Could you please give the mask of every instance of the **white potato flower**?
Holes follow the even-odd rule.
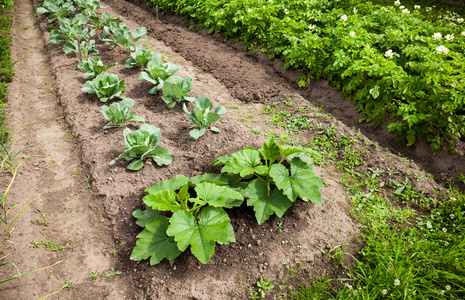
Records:
[[[449,49],[442,45],[441,45],[437,47],[436,48],[437,53],[441,54],[445,54],[447,55],[449,51]]]
[[[393,49],[389,49],[389,50],[385,52],[384,56],[389,59],[392,59],[394,54],[392,50]]]
[[[436,33],[434,33],[433,38],[436,40],[438,40],[442,38],[442,34],[438,32]]]
[[[348,18],[346,14],[345,14],[341,16],[341,20],[345,21],[343,22],[347,21]]]

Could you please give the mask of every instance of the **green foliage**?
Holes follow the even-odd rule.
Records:
[[[122,98],[122,94],[125,90],[125,80],[119,80],[116,74],[108,73],[103,73],[96,76],[93,80],[85,82],[84,86],[81,90],[88,93],[95,94],[102,102],[106,102],[115,98]]]
[[[150,60],[148,64],[144,71],[138,76],[141,81],[146,81],[150,82],[155,85],[149,92],[151,94],[155,94],[163,88],[163,84],[164,80],[165,80],[179,71],[180,67],[169,63],[161,63],[157,60]]]
[[[351,0],[292,1],[282,0],[255,2],[236,0],[223,1],[215,0],[204,1],[190,0],[146,0],[152,5],[156,5],[166,12],[179,14],[190,20],[193,28],[197,25],[209,28],[209,32],[221,32],[226,39],[240,40],[245,44],[244,49],[259,49],[269,57],[280,57],[288,68],[303,68],[298,84],[303,87],[308,86],[311,79],[324,77],[342,91],[344,97],[355,100],[357,110],[361,113],[360,122],[370,122],[375,126],[381,125],[387,116],[395,119],[389,126],[389,132],[398,136],[399,142],[410,145],[425,137],[434,153],[447,144],[451,153],[455,153],[455,140],[465,137],[465,82],[464,78],[465,24],[463,17],[454,12],[438,12],[412,1],[406,7],[392,6],[393,1],[375,1],[382,4],[375,4],[371,1]],[[435,33],[441,34],[435,39]]]
[[[150,259],[151,266],[165,259],[171,260],[178,256],[190,246],[191,251],[199,261],[205,264],[209,261],[215,250],[215,243],[224,244],[235,241],[233,229],[228,216],[223,208],[227,207],[240,206],[244,197],[238,192],[224,185],[229,181],[222,176],[221,185],[211,182],[219,179],[218,174],[205,174],[192,180],[182,175],[177,175],[170,180],[162,181],[147,189],[147,194],[143,200],[148,209],[145,214],[139,210],[133,213],[138,219],[137,224],[146,228],[137,236],[138,240],[131,256],[132,260]],[[170,213],[170,217],[157,215],[155,211],[164,211]],[[156,216],[147,221],[147,214]]]
[[[292,146],[281,146],[276,143],[274,137],[270,136],[259,150],[249,147],[239,151],[230,156],[224,155],[211,163],[215,165],[225,165],[220,172],[230,174],[238,174],[246,185],[244,195],[248,198],[247,205],[254,207],[255,215],[258,223],[261,224],[274,214],[281,218],[298,197],[304,201],[311,201],[321,206],[321,195],[319,189],[323,185],[320,179],[313,173],[313,169],[311,156],[319,156],[316,152],[304,148]],[[286,160],[290,167],[283,164]]]
[[[64,18],[71,14],[73,14],[76,12],[76,8],[74,6],[72,1],[54,0],[44,0],[37,9],[35,13],[42,14],[47,14],[48,21],[51,22],[59,18]]]
[[[136,47],[134,43],[146,36],[147,32],[145,27],[136,28],[133,36],[128,26],[124,23],[110,22],[107,26],[103,26],[106,34],[101,35],[102,39],[101,40],[107,43],[112,43],[113,46],[118,45],[124,49],[128,52],[132,52],[136,51]]]
[[[87,9],[94,12],[98,9],[101,8],[100,1],[98,0],[73,0],[75,4],[76,4],[85,11]]]
[[[142,49],[140,46],[136,46],[136,51],[131,53],[131,58],[127,59],[125,63],[125,67],[127,68],[140,67],[145,68],[150,61],[153,60],[157,60],[160,58],[160,54],[156,51],[151,51],[146,49]]]
[[[186,76],[184,79],[180,76],[174,75],[166,79],[163,83],[163,94],[162,98],[165,102],[168,108],[172,109],[177,103],[184,104],[188,102],[192,102],[196,99],[192,97],[188,97],[188,93],[192,90],[193,85],[193,81],[190,77]]]
[[[270,279],[267,281],[266,282],[266,278],[263,274],[257,282],[258,291],[260,294],[261,298],[265,298],[266,296],[266,291],[268,291],[274,288],[274,284],[273,286],[272,283],[274,280],[275,279]]]
[[[64,44],[63,48],[63,52],[66,53],[73,52],[78,54],[82,57],[80,62],[81,62],[85,59],[88,59],[90,55],[95,56],[99,54],[98,50],[94,48],[95,46],[95,40],[91,40],[87,42],[85,41],[80,42],[80,45],[78,40],[76,40],[72,43],[73,44],[69,43]]]
[[[50,32],[49,41],[53,44],[58,44],[64,41],[63,50],[64,53],[74,52],[79,54],[80,61],[87,58],[90,55],[97,55],[98,51],[94,47],[96,41],[92,40],[86,43],[90,38],[89,34],[94,36],[95,30],[89,32],[89,28],[87,27],[88,19],[84,14],[77,14],[74,18],[70,19],[66,18],[58,18],[60,22],[59,29],[51,27],[49,28]]]
[[[129,110],[135,105],[135,101],[129,98],[125,98],[120,102],[114,102],[108,107],[105,105],[102,106],[102,113],[106,119],[111,121],[103,127],[104,130],[115,127],[121,127],[129,123],[134,122],[145,122],[144,118],[142,117],[135,116],[135,112]]]
[[[161,137],[161,130],[153,125],[146,124],[142,124],[141,128],[133,132],[128,128],[123,131],[123,135],[125,140],[125,152],[115,159],[110,162],[112,166],[118,159],[124,158],[128,161],[133,161],[128,165],[127,169],[136,171],[142,168],[144,164],[144,160],[150,158],[159,166],[168,165],[172,162],[171,152],[167,149],[160,146],[159,144]]]
[[[213,123],[217,122],[220,119],[221,115],[226,113],[226,109],[221,105],[217,106],[214,112],[211,112],[213,105],[210,100],[206,97],[202,96],[203,97],[198,97],[195,101],[195,106],[191,113],[188,111],[186,106],[183,107],[185,112],[189,114],[187,118],[195,124],[190,128],[198,127],[190,131],[190,140],[196,140],[202,136],[206,131],[209,126],[211,131],[215,132],[219,132],[219,129],[215,127],[210,127]]]
[[[13,20],[13,16],[9,14],[4,14],[0,8],[0,99],[1,103],[7,102],[6,82],[11,82],[13,77],[15,73],[14,68],[16,61],[14,62],[11,61],[11,52],[10,45],[12,41],[11,32],[11,28]],[[9,5],[7,2],[5,5]]]
[[[88,59],[82,61],[77,64],[78,68],[86,72],[82,76],[87,79],[92,79],[104,72],[108,71],[110,68],[116,65],[116,63],[115,63],[105,66],[101,60],[98,56],[94,56],[92,60]]]

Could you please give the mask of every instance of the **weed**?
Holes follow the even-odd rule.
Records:
[[[261,298],[265,298],[266,294],[266,292],[274,288],[274,284],[273,286],[272,283],[274,280],[275,279],[271,279],[267,281],[266,282],[266,277],[263,275],[262,275],[259,280],[256,284],[258,288],[258,293],[260,294]]]
[[[120,271],[115,271],[113,267],[112,266],[109,272],[109,273],[106,274],[106,277],[109,277],[122,274],[124,272]]]
[[[90,280],[96,280],[98,278],[99,272],[100,271],[92,271],[91,273],[92,273],[90,278],[92,279]]]
[[[281,222],[277,222],[277,228],[279,232],[283,232],[283,223]]]

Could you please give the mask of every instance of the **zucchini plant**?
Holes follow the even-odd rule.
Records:
[[[110,68],[116,65],[116,63],[115,63],[105,66],[101,60],[98,56],[94,56],[92,60],[88,59],[82,61],[78,63],[77,67],[82,70],[87,72],[83,74],[83,77],[87,79],[92,79],[104,72],[108,71]]]
[[[88,93],[95,94],[102,102],[106,102],[115,98],[122,98],[122,94],[125,90],[125,80],[119,80],[116,74],[108,73],[102,73],[94,78],[93,80],[85,82],[84,86],[81,90]]]
[[[148,209],[144,212],[138,210],[134,212],[134,216],[138,219],[136,223],[145,229],[138,235],[136,245],[131,255],[131,259],[137,261],[150,258],[150,265],[156,265],[164,259],[170,260],[177,257],[190,246],[190,250],[198,260],[204,264],[208,263],[215,250],[215,243],[226,244],[235,241],[235,235],[229,218],[224,208],[230,208],[241,205],[244,198],[240,193],[227,186],[228,181],[227,177],[216,174],[206,174],[189,179],[182,175],[177,175],[170,180],[159,182],[145,191],[149,194],[142,199]],[[166,215],[159,215],[160,211],[164,211]]]
[[[195,101],[195,98],[187,96],[192,89],[193,85],[193,81],[190,77],[186,76],[185,78],[175,75],[171,76],[163,82],[163,88],[162,86],[163,94],[162,99],[164,100],[168,108],[172,109],[178,103],[183,104]]]
[[[127,68],[140,67],[145,68],[150,61],[154,60],[158,60],[160,57],[160,53],[156,51],[151,51],[147,49],[144,49],[139,45],[136,46],[136,51],[131,53],[131,58],[127,59],[125,63],[125,67]]]
[[[139,76],[140,81],[147,81],[155,85],[149,92],[151,94],[155,94],[163,88],[163,84],[164,80],[165,80],[179,71],[180,67],[169,63],[161,63],[157,60],[152,60],[148,62],[147,66],[144,71],[143,70]]]
[[[159,145],[161,137],[161,130],[153,125],[146,124],[142,124],[140,129],[133,132],[128,128],[124,129],[123,134],[125,141],[125,152],[115,159],[110,162],[111,166],[119,159],[124,158],[131,162],[127,167],[127,169],[137,171],[143,167],[145,159],[152,158],[155,163],[159,166],[168,165],[172,162],[172,157],[171,153],[168,149],[164,148]]]
[[[135,112],[129,110],[135,105],[135,101],[130,98],[125,98],[120,102],[116,102],[112,103],[109,107],[105,105],[102,106],[102,112],[105,118],[111,121],[103,127],[104,131],[106,129],[117,127],[122,127],[122,126],[132,122],[145,122],[144,118],[142,117],[135,116]]]
[[[183,108],[188,115],[188,119],[195,124],[189,128],[195,128],[190,131],[190,140],[196,140],[201,137],[205,133],[208,128],[213,132],[217,132],[221,131],[217,128],[210,125],[218,121],[221,117],[221,115],[226,113],[226,108],[220,104],[212,113],[213,105],[211,101],[205,96],[200,96],[195,101],[195,107],[190,113],[185,105]]]
[[[235,174],[241,177],[239,185],[243,187],[244,194],[247,199],[247,205],[253,207],[257,221],[260,225],[274,214],[281,218],[290,206],[299,198],[305,201],[311,201],[321,206],[321,196],[319,188],[323,187],[321,180],[313,173],[312,156],[319,154],[312,150],[294,146],[278,145],[271,135],[259,150],[249,147],[232,154],[231,156],[225,155],[212,162],[212,165],[224,165],[220,172],[226,174]]]

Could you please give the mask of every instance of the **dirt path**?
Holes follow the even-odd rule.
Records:
[[[126,293],[127,284],[120,278],[90,281],[91,271],[101,271],[100,279],[114,266],[116,259],[109,253],[115,246],[111,233],[102,216],[91,210],[95,200],[86,180],[88,173],[84,163],[85,159],[80,146],[74,138],[56,93],[57,87],[54,74],[50,68],[50,61],[44,49],[44,40],[41,33],[36,26],[31,2],[26,0],[15,1],[12,34],[15,38],[12,47],[13,60],[19,60],[15,67],[16,75],[9,88],[10,93],[7,117],[9,128],[13,129],[23,125],[16,136],[23,135],[16,146],[17,150],[34,143],[45,143],[27,149],[27,154],[35,156],[26,160],[19,171],[7,200],[10,205],[14,202],[23,204],[43,192],[24,212],[16,222],[12,238],[2,231],[1,240],[8,240],[6,246],[15,245],[6,252],[7,260],[15,262],[21,273],[42,268],[60,261],[60,263],[47,270],[26,276],[0,287],[0,298],[5,299],[37,299],[35,295],[43,297],[59,289],[68,282],[80,289],[66,294],[61,293],[60,299],[76,299],[76,292],[83,299],[116,299]],[[54,251],[43,244],[34,249],[32,242],[43,241],[67,248]],[[13,267],[1,267],[0,279],[16,275]]]
[[[69,280],[76,289],[57,293],[48,299],[247,299],[247,285],[253,285],[261,275],[274,278],[284,291],[294,288],[311,272],[312,276],[327,274],[334,277],[344,276],[343,269],[336,270],[332,262],[323,256],[319,248],[328,249],[337,240],[341,244],[347,242],[346,250],[354,254],[359,246],[355,240],[359,230],[349,216],[350,202],[341,184],[337,182],[337,171],[330,168],[315,171],[325,179],[326,185],[322,190],[323,205],[298,204],[281,219],[273,218],[261,226],[257,226],[251,209],[243,208],[229,211],[237,242],[217,247],[210,264],[202,265],[188,251],[175,260],[151,267],[147,261],[135,262],[129,259],[140,229],[136,224],[131,212],[140,207],[145,188],[177,174],[189,176],[219,169],[208,166],[213,159],[249,146],[259,147],[264,140],[264,134],[251,133],[252,126],[263,133],[270,128],[260,111],[270,103],[290,99],[296,104],[295,109],[309,104],[292,84],[275,72],[276,67],[242,53],[212,37],[190,31],[175,22],[157,22],[149,12],[122,0],[101,3],[113,18],[123,14],[123,21],[133,30],[141,26],[147,26],[150,36],[141,42],[147,48],[159,51],[166,60],[182,67],[178,75],[194,78],[193,97],[207,95],[215,106],[222,102],[229,110],[218,126],[222,132],[216,135],[209,133],[196,142],[189,141],[189,122],[181,108],[167,109],[160,96],[148,94],[151,84],[138,80],[139,70],[124,68],[128,54],[117,47],[112,50],[97,40],[97,47],[105,64],[118,63],[111,71],[126,81],[126,96],[136,100],[135,113],[163,131],[161,145],[171,150],[174,159],[171,166],[160,168],[148,163],[138,173],[126,170],[127,162],[121,161],[110,167],[108,163],[124,150],[123,129],[101,130],[106,123],[101,113],[102,104],[96,97],[80,91],[85,81],[78,69],[75,55],[62,53],[61,46],[48,43],[47,20],[40,15],[35,24],[31,0],[18,0],[15,7],[13,56],[17,63],[15,80],[10,87],[9,114],[10,129],[31,121],[38,121],[20,130],[26,136],[20,140],[23,145],[39,142],[50,142],[30,148],[27,154],[40,156],[28,159],[17,178],[11,196],[23,203],[44,191],[51,190],[38,198],[18,220],[13,237],[1,236],[16,245],[9,252],[8,260],[15,261],[22,272],[61,262],[49,270],[24,277],[0,288],[0,296],[4,299],[37,299],[35,292],[42,297],[57,290]],[[400,171],[397,180],[403,180],[403,174],[419,172],[415,162],[403,166],[403,159],[389,153],[362,135],[359,139],[372,153],[365,167],[394,165]],[[349,129],[333,117],[320,113],[318,118],[348,136],[357,137],[357,132]],[[30,241],[59,243],[70,248],[53,252],[44,246],[34,248]],[[323,85],[320,91],[320,97],[337,97],[333,90]],[[124,273],[105,278],[111,267]],[[312,138],[312,133],[301,133],[304,144]],[[1,279],[13,271],[0,268]],[[90,279],[93,271],[101,272],[96,280]],[[429,187],[435,183],[427,179],[422,185]],[[140,125],[129,125],[133,130]]]

